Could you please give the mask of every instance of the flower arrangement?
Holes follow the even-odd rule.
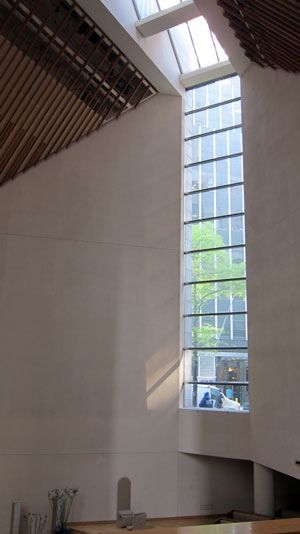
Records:
[[[73,501],[75,497],[78,492],[78,488],[66,488],[62,489],[54,489],[48,492],[48,497],[53,511],[56,506],[56,526],[55,533],[68,533],[70,529],[66,526],[72,505]]]
[[[42,534],[47,520],[47,515],[43,516],[39,513],[29,513],[25,515],[26,525],[26,534]]]

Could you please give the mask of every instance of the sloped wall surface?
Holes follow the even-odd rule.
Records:
[[[145,510],[151,517],[177,515],[177,416],[179,337],[179,273],[181,169],[181,98],[158,96],[76,145],[43,163],[2,188],[0,198],[0,274],[1,390],[0,417],[1,422],[0,455],[1,495],[0,523],[2,532],[8,531],[11,500],[20,499],[25,510],[50,514],[46,491],[55,487],[80,487],[79,494],[71,519],[84,521],[114,519],[116,512],[117,481],[127,475],[132,481],[132,504],[135,509]]]

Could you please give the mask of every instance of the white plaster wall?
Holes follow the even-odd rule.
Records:
[[[247,273],[248,295],[250,407],[251,456],[254,461],[300,479],[299,466],[295,466],[295,460],[299,460],[300,422],[299,378],[300,374],[299,343],[300,295],[300,210],[299,206],[300,190],[299,172],[300,164],[300,76],[270,69],[262,69],[253,65],[242,78],[242,93],[244,136],[245,184],[247,247]]]
[[[128,475],[132,482],[132,504],[135,509],[145,510],[151,517],[177,515],[177,493],[178,471],[177,441],[180,277],[181,131],[182,106],[180,97],[157,96],[88,138],[42,163],[0,190],[0,333],[1,337],[0,434],[0,531],[8,532],[11,500],[19,498],[25,511],[48,512],[47,491],[54,487],[77,486],[81,489],[70,520],[86,521],[115,518],[117,480]]]
[[[179,515],[196,515],[225,514],[234,509],[244,510],[249,511],[253,511],[253,472],[252,463],[248,461],[235,460],[211,456],[205,456],[190,454],[181,454],[179,458],[179,467],[178,476],[180,484],[178,497],[179,505]]]
[[[192,410],[181,409],[179,413],[179,450],[182,452],[203,455],[209,455],[219,457],[244,460],[250,459],[249,438],[249,413],[237,412],[239,413],[200,410],[196,409]]]

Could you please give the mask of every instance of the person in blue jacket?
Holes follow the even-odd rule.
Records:
[[[213,402],[211,398],[210,397],[209,392],[205,392],[201,401],[199,404],[199,407],[204,408],[212,408],[213,406]]]

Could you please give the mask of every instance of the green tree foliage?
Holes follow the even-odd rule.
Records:
[[[228,308],[224,313],[231,311],[231,304],[233,299],[245,300],[245,281],[241,280],[233,280],[229,282],[215,282],[214,280],[231,279],[245,277],[245,262],[235,263],[231,260],[230,250],[210,250],[213,249],[224,247],[224,242],[221,235],[217,234],[213,222],[205,222],[205,223],[193,225],[192,234],[192,240],[193,250],[205,250],[205,252],[192,254],[192,269],[194,281],[209,282],[200,284],[191,285],[192,291],[191,313],[196,314],[207,313],[208,305],[217,298],[228,299]],[[216,328],[211,317],[202,318],[201,328],[199,325],[199,318],[193,318],[192,337],[193,346],[205,347],[216,346],[224,330],[225,320],[220,328]]]

